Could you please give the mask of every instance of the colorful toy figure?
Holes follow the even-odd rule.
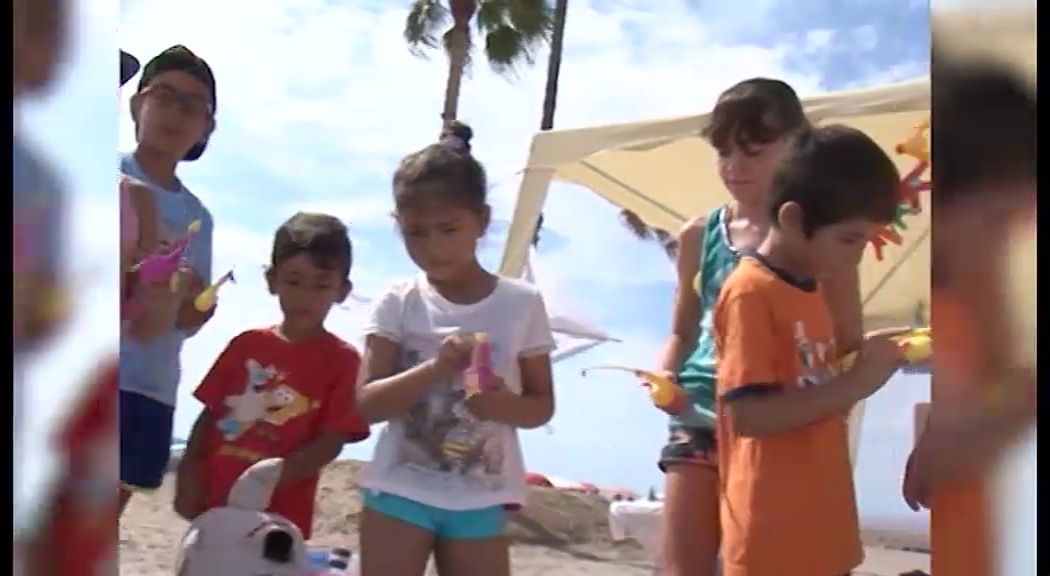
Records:
[[[493,387],[493,377],[490,340],[488,333],[474,333],[474,346],[472,352],[471,364],[464,373],[464,385],[467,399],[482,392],[491,391]]]
[[[688,410],[688,402],[683,390],[671,379],[656,372],[619,366],[605,365],[583,369],[580,375],[586,377],[587,373],[593,370],[608,370],[625,371],[644,381],[642,385],[648,390],[651,402],[661,410],[673,416],[682,414]]]
[[[870,241],[875,252],[876,259],[880,261],[884,259],[884,248],[889,244],[899,245],[903,243],[902,231],[908,230],[904,220],[905,216],[917,214],[922,211],[920,192],[931,190],[931,182],[923,177],[930,167],[930,150],[929,138],[930,122],[927,118],[917,126],[909,138],[895,147],[895,153],[916,159],[916,165],[901,180],[899,191],[900,204],[894,221],[874,235]]]
[[[899,336],[893,339],[902,347],[906,360],[911,364],[918,364],[926,362],[931,358],[933,353],[932,332],[930,328],[917,328]],[[857,352],[852,352],[839,360],[839,369],[843,371],[848,370],[856,360]]]
[[[189,225],[186,237],[176,242],[167,252],[158,250],[133,267],[132,271],[137,272],[140,282],[150,284],[168,281],[172,283],[173,292],[177,287],[174,283],[179,278],[176,274],[179,268],[180,261],[184,258],[194,236],[199,232],[201,225],[200,220],[195,220]]]
[[[232,268],[200,293],[194,300],[194,307],[201,312],[205,312],[213,308],[216,304],[218,291],[226,282],[236,283]]]

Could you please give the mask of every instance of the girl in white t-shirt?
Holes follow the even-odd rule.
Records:
[[[505,507],[524,503],[526,474],[516,429],[541,427],[551,419],[554,408],[550,355],[555,346],[543,300],[535,287],[525,282],[499,277],[482,268],[475,252],[490,220],[484,167],[470,155],[470,127],[455,123],[439,142],[404,158],[393,179],[396,218],[409,255],[422,271],[416,277],[396,284],[378,299],[366,328],[364,375],[357,403],[360,413],[372,422],[388,422],[377,443],[373,460],[360,474],[364,505],[360,531],[362,576],[422,576],[432,552],[440,575],[510,575],[508,543],[504,537]],[[497,389],[466,398],[462,375],[469,362],[475,333],[489,334]]]

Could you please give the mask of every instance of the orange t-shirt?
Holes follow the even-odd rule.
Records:
[[[306,446],[324,432],[343,434],[347,442],[361,441],[369,435],[369,426],[356,412],[356,385],[361,359],[354,347],[329,333],[308,341],[291,343],[278,336],[272,327],[244,332],[230,342],[195,392],[195,396],[213,416],[218,427],[207,447],[206,466],[208,486],[207,507],[211,508],[225,505],[230,489],[243,471],[259,460],[274,457],[285,457]],[[318,475],[292,484],[277,486],[267,511],[280,514],[298,526],[306,539],[310,537]]]
[[[749,394],[789,394],[804,387],[821,385],[835,376],[836,352],[832,319],[820,289],[814,282],[798,282],[755,257],[746,257],[726,280],[714,313],[714,329],[719,358],[717,381],[720,416],[716,422],[723,490],[721,508],[723,568],[725,576],[840,576],[860,565],[863,555],[849,454],[846,415],[834,417],[774,436],[751,438],[735,435],[724,405]]]
[[[992,534],[989,496],[984,479],[977,479],[941,489],[930,496],[931,566],[933,576],[988,576],[994,572],[991,544]],[[933,358],[932,389],[933,411],[939,398],[950,396],[967,401],[983,402],[979,373],[976,332],[970,317],[953,296],[942,289],[935,291],[932,306],[931,323],[936,333],[936,353]]]

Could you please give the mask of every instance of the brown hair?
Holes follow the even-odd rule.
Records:
[[[430,202],[450,202],[482,214],[488,212],[487,197],[488,187],[485,169],[472,155],[470,141],[473,135],[471,128],[463,122],[453,122],[444,130],[440,141],[404,157],[395,172],[392,183],[395,206],[398,211],[424,206]]]
[[[765,144],[790,134],[808,125],[801,102],[793,88],[784,81],[766,78],[752,78],[735,84],[720,95],[712,112],[709,123],[701,133],[717,150],[726,150],[734,145],[744,147],[755,144]]]
[[[932,134],[931,158],[933,185],[931,196],[934,203],[940,205],[950,204],[972,194],[984,185],[1000,182],[1035,181],[1037,173],[1037,105],[1035,93],[1022,78],[1002,65],[986,62],[955,63],[948,60],[935,49],[931,62],[932,102],[931,106]]]
[[[308,254],[319,268],[336,271],[348,277],[352,262],[352,248],[347,226],[339,219],[328,214],[299,212],[282,224],[275,233],[271,255],[271,271],[283,262],[302,253]]]
[[[803,130],[794,136],[783,155],[774,176],[770,192],[770,216],[776,223],[780,207],[789,202],[796,202],[802,208],[804,232],[809,236],[822,227],[858,219],[881,223],[889,223],[894,219],[899,205],[900,174],[890,157],[865,132],[843,125],[827,125]]]

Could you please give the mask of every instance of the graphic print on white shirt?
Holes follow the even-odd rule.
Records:
[[[465,389],[462,376],[434,384],[427,396],[404,417],[404,434],[398,450],[397,464],[434,472],[449,473],[465,477],[468,483],[481,483],[488,489],[502,489],[502,475],[504,460],[503,426],[477,419],[465,405]],[[418,351],[404,350],[402,370],[410,369],[424,360]],[[498,347],[493,345],[493,365],[499,365]]]
[[[465,392],[462,374],[431,384],[426,397],[406,413],[391,419],[379,436],[372,461],[359,474],[358,481],[362,488],[390,493],[442,509],[465,510],[524,501],[525,469],[517,432],[512,426],[477,419],[464,405]],[[364,333],[397,343],[402,350],[401,369],[406,370],[437,355],[443,339],[452,334],[488,333],[492,345],[492,371],[503,380],[507,392],[521,394],[520,358],[553,352],[555,344],[543,300],[535,287],[523,281],[501,278],[492,294],[476,304],[460,305],[447,301],[422,276],[397,284],[377,299]]]

